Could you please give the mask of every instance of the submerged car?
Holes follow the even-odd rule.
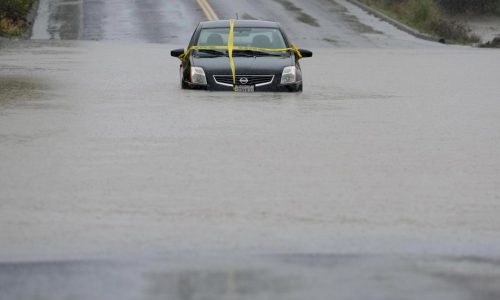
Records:
[[[298,49],[290,42],[278,23],[274,22],[254,20],[220,20],[203,22],[199,24],[194,33],[187,49],[177,49],[171,51],[171,55],[181,59],[180,72],[180,80],[182,89],[204,89],[208,90],[249,92],[262,91],[280,91],[297,92],[303,90],[302,75],[299,59],[305,57],[312,57],[312,52],[304,49]]]

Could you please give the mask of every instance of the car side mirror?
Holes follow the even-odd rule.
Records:
[[[303,58],[311,57],[313,56],[313,52],[305,49],[299,49],[300,52]]]
[[[184,49],[176,49],[171,51],[171,56],[173,57],[175,57],[180,58],[178,57],[185,53]]]

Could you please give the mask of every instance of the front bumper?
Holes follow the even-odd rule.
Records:
[[[281,76],[274,76],[273,82],[271,84],[261,85],[263,86],[255,85],[255,92],[298,92],[302,91],[302,81],[298,81],[294,83],[288,84],[280,84]],[[207,85],[192,84],[192,83],[185,81],[185,83],[189,89],[203,90],[218,91],[233,91],[233,87],[226,85],[218,83],[213,79],[213,76],[207,76]]]

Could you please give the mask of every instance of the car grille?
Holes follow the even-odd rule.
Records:
[[[236,75],[236,84],[239,85],[249,85],[262,86],[267,85],[272,83],[274,79],[274,75]],[[233,79],[232,75],[213,75],[214,79],[216,83],[221,85],[228,86],[233,86]],[[249,81],[245,84],[244,84],[239,80],[245,78]]]

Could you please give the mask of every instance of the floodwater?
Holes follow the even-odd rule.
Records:
[[[3,44],[0,53],[0,260],[0,289],[7,299],[66,299],[76,293],[83,299],[218,299],[222,298],[257,299],[326,299],[335,290],[340,299],[498,299],[500,292],[500,217],[500,122],[498,73],[499,51],[464,48],[398,49],[317,49],[314,59],[304,60],[305,92],[300,94],[238,94],[179,90],[176,60],[167,56],[174,45],[96,42],[25,42]]]
[[[449,46],[419,40],[368,14],[346,0],[209,1],[220,18],[264,19],[279,21],[295,44],[314,51],[314,58],[302,60],[305,83],[303,94],[252,93],[244,94],[180,90],[177,60],[168,56],[171,49],[185,47],[195,26],[204,16],[196,1],[170,0],[147,1],[117,0],[41,0],[31,41],[0,41],[0,300],[125,299],[378,299],[500,300],[500,120],[498,75],[500,51]]]

